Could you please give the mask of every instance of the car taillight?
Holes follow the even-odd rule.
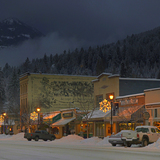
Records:
[[[139,134],[137,132],[137,138],[139,138]]]
[[[30,135],[33,136],[33,134]]]
[[[121,133],[121,139],[123,135]]]

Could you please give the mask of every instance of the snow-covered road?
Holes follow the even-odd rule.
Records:
[[[66,137],[58,140],[45,142],[41,140],[37,142],[33,141],[30,142],[23,138],[23,134],[18,134],[20,135],[10,136],[3,135],[3,139],[1,135],[0,136],[0,160],[56,160],[92,160],[104,160],[102,159],[109,160],[144,160],[159,160],[160,154],[160,150],[157,146],[156,150],[154,147],[156,144],[152,147],[148,147],[150,146],[144,148],[136,146],[135,147],[127,148],[121,146],[113,147],[110,144],[103,140],[99,139],[95,137],[88,139],[82,139],[82,138],[75,135]]]

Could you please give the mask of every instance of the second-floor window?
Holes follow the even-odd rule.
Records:
[[[155,109],[154,113],[154,117],[157,118],[157,109]]]

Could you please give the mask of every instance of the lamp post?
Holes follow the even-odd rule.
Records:
[[[40,108],[35,109],[37,110],[38,114],[38,127],[39,125],[39,118]]]
[[[114,97],[112,93],[110,96],[109,94],[109,98],[111,102],[111,136],[112,134],[112,114],[113,102]]]
[[[5,121],[6,113],[4,111],[3,115],[4,121],[4,127],[3,131],[5,134],[6,129],[5,131]]]

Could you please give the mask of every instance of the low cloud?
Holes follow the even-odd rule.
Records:
[[[28,40],[23,43],[22,44],[15,47],[11,47],[5,48],[0,50],[0,67],[5,67],[3,66],[7,63],[12,66],[17,66],[21,64],[25,61],[27,57],[31,60],[35,58],[42,58],[44,55],[45,54],[49,56],[50,54],[54,55],[63,53],[64,50],[68,51],[69,50],[73,50],[76,48],[80,48],[83,46],[85,46],[85,41],[81,40],[79,40],[73,37],[71,38],[60,38],[59,34],[57,33],[51,33],[44,37],[39,39],[33,40]]]

